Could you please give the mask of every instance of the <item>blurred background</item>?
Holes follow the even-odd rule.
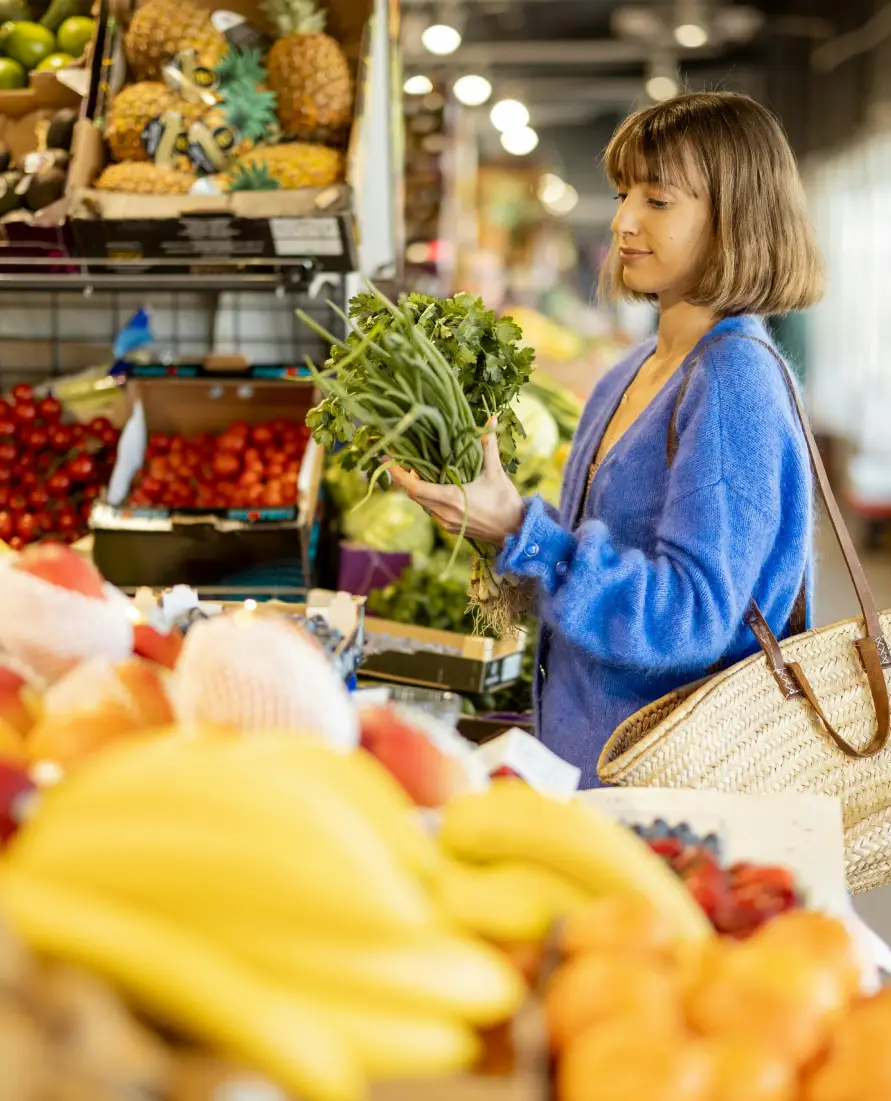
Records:
[[[827,298],[810,316],[771,320],[778,338],[804,380],[813,419],[866,543],[882,545],[884,513],[891,512],[891,432],[891,372],[887,370],[886,296],[891,287],[889,252],[891,237],[891,5],[878,0],[774,0],[740,4],[722,0],[445,0],[402,0],[401,30],[406,147],[406,283],[445,292],[459,287],[481,293],[491,305],[524,310],[522,322],[541,358],[561,361],[558,374],[584,396],[624,343],[650,332],[656,317],[648,306],[602,311],[593,298],[598,268],[607,245],[615,201],[600,168],[601,152],[619,121],[631,110],[686,88],[744,91],[767,104],[781,117],[801,166],[829,273]]]

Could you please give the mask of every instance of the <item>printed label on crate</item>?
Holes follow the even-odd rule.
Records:
[[[243,522],[253,523],[258,522],[290,522],[296,518],[296,508],[261,508],[259,509],[233,509],[226,512],[227,519]]]
[[[340,256],[345,252],[339,220],[335,218],[272,218],[269,222],[276,255],[289,256],[315,255],[320,256]]]
[[[118,508],[102,503],[98,503],[93,506],[90,519],[91,528],[106,530],[137,530],[149,532],[170,532],[173,527],[168,511],[161,509],[134,509],[127,507]]]
[[[490,664],[487,671],[485,683],[487,688],[501,685],[518,678],[521,672],[522,667],[523,653],[515,653],[507,656]]]

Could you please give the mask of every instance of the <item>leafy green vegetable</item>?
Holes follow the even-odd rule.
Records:
[[[304,313],[297,311],[302,320],[332,344],[331,356],[321,371],[308,364],[324,398],[306,419],[316,441],[346,468],[370,473],[369,496],[394,461],[429,482],[462,486],[478,477],[482,468],[482,440],[492,416],[498,418],[499,453],[508,472],[516,469],[517,438],[524,432],[511,405],[531,373],[534,352],[519,347],[521,332],[509,317],[499,319],[478,300],[467,294],[444,300],[416,294],[403,298],[397,307],[375,291],[355,297],[350,304],[347,338],[338,341]],[[514,579],[499,577],[492,569],[495,549],[471,543],[475,552],[469,597],[479,623],[500,631],[515,630],[527,598]]]
[[[442,300],[415,293],[402,298],[397,311],[375,292],[354,296],[349,308],[352,330],[344,343],[335,343],[324,372],[335,372],[347,395],[363,400],[384,376],[392,390],[397,387],[393,372],[400,360],[430,361],[436,353],[445,360],[468,404],[475,427],[481,430],[493,415],[498,416],[499,446],[502,460],[510,473],[517,468],[515,439],[524,432],[510,404],[530,377],[535,352],[518,346],[523,334],[509,317],[497,319],[478,298],[465,294]],[[364,420],[358,427],[335,393],[331,393],[308,415],[307,422],[320,446],[330,451],[336,443],[347,445],[338,457],[345,467],[374,465],[374,454],[367,453],[384,435],[382,424]],[[427,397],[435,397],[432,381],[423,391]],[[450,397],[440,378],[441,399]],[[468,440],[457,438],[451,442],[459,448]],[[448,416],[453,415],[447,404],[438,406]],[[431,481],[427,471],[418,469],[419,475]],[[455,455],[443,454],[445,461]]]
[[[466,569],[449,571],[441,556],[432,556],[427,562],[406,569],[397,581],[384,589],[372,591],[367,598],[367,608],[371,614],[395,621],[438,630],[469,633],[474,629],[473,616],[466,611],[468,578]]]

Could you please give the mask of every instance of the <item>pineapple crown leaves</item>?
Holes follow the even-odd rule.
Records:
[[[276,28],[280,36],[295,34],[313,35],[325,33],[327,21],[326,13],[319,8],[318,0],[263,0],[263,8],[267,17]]]
[[[281,189],[279,182],[271,176],[268,165],[252,165],[238,164],[230,178],[228,188],[229,192],[242,191],[269,191]]]
[[[221,90],[232,85],[245,83],[255,85],[265,84],[268,76],[268,71],[263,63],[262,56],[259,50],[251,47],[243,48],[235,46],[231,48],[216,66],[215,71]]]
[[[222,105],[227,121],[243,138],[253,142],[259,142],[270,136],[278,126],[276,111],[277,96],[273,91],[261,91],[252,83],[239,82],[228,86],[222,92]]]

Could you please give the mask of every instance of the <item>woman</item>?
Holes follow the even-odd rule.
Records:
[[[536,584],[542,627],[536,693],[539,736],[553,751],[581,768],[583,787],[597,785],[597,759],[609,735],[629,715],[680,686],[705,676],[718,664],[732,664],[757,648],[744,617],[754,599],[777,637],[786,636],[807,576],[812,544],[811,474],[806,444],[761,317],[807,308],[821,295],[822,271],[793,154],[777,121],[757,102],[730,93],[691,93],[641,111],[622,123],[605,153],[606,172],[618,189],[612,253],[601,280],[603,293],[658,303],[658,333],[615,367],[595,390],[585,409],[567,466],[559,514],[537,496],[523,502],[500,465],[493,435],[486,438],[484,473],[466,488],[467,530],[473,537],[503,546],[499,569]],[[459,530],[466,502],[459,488],[429,485],[400,470],[396,480],[449,530]]]

